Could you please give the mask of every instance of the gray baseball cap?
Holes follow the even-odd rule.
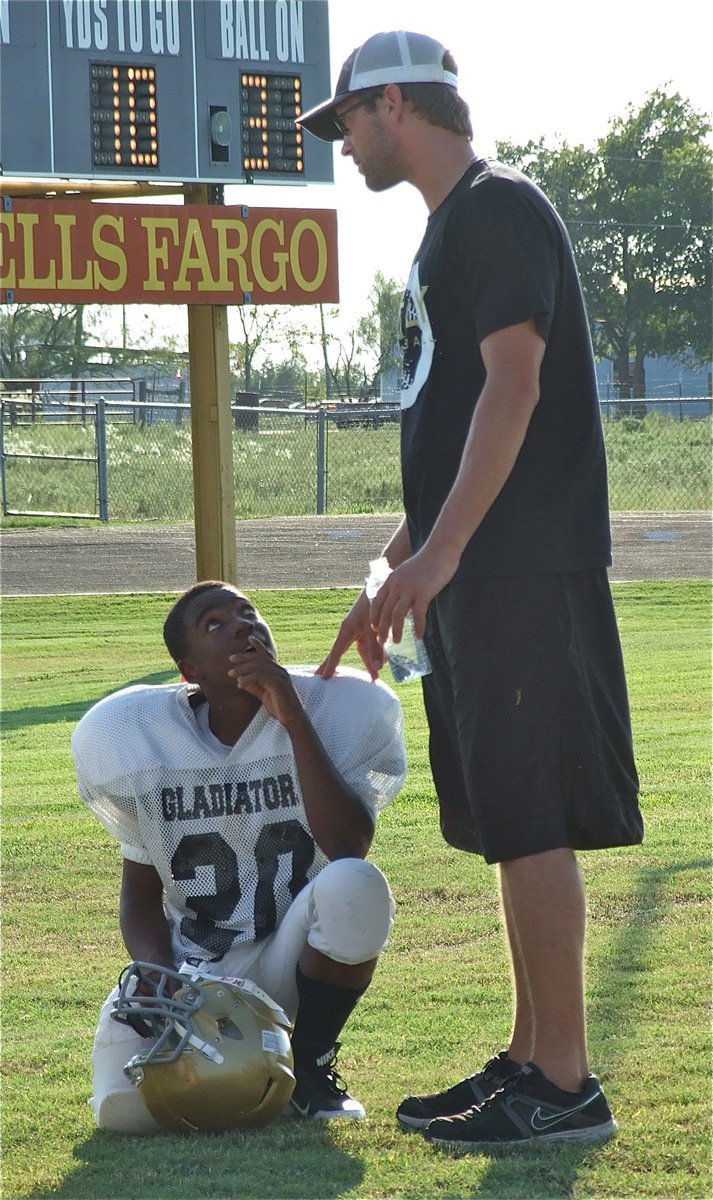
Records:
[[[457,90],[458,83],[457,74],[444,68],[443,60],[447,50],[440,42],[426,35],[404,31],[393,31],[374,34],[351,53],[342,66],[333,96],[295,119],[297,124],[324,141],[336,141],[343,135],[334,123],[336,105],[358,92],[392,83],[438,83],[445,84]]]

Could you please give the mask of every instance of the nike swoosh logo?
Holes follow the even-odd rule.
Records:
[[[302,1116],[307,1116],[309,1111],[309,1101],[306,1105],[302,1106],[293,1098],[291,1098],[290,1103],[295,1110]]]
[[[559,1123],[587,1106],[596,1097],[590,1096],[583,1102],[565,1111],[559,1112],[552,1116],[544,1116],[540,1106],[533,1113],[531,1119],[531,1125],[534,1130],[541,1131],[551,1127]]]

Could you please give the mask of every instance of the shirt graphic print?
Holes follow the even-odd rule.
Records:
[[[435,344],[425,301],[425,290],[421,287],[418,261],[412,267],[402,302],[400,321],[400,344],[403,356],[402,373],[399,390],[401,409],[408,409],[414,404],[429,375],[433,359]]]

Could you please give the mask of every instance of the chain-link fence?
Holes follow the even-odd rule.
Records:
[[[4,513],[97,515],[116,522],[151,520],[167,523],[193,520],[190,406],[181,403],[153,405],[149,419],[145,408],[133,401],[107,401],[100,406],[105,414],[105,453],[96,429],[97,404],[88,401],[55,403],[49,408],[24,400],[2,399],[2,484]],[[399,413],[394,407],[384,404],[278,408],[269,402],[233,408],[233,448],[236,508],[238,519],[318,513],[397,512],[401,509],[399,466]],[[615,510],[705,510],[711,505],[711,399],[604,402],[602,412],[609,464],[611,508]]]

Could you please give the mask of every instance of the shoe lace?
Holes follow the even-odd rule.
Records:
[[[522,1085],[519,1081],[519,1071],[503,1080],[498,1090],[481,1102],[473,1105],[457,1117],[451,1119],[458,1120],[467,1120],[476,1110],[480,1111],[501,1102],[504,1093],[509,1093],[515,1088]],[[490,1070],[491,1076],[499,1065],[497,1057],[488,1061],[483,1070],[483,1075]]]
[[[488,1060],[482,1070],[479,1074],[484,1080],[488,1081],[496,1075],[501,1073],[503,1062],[501,1055],[496,1055]]]
[[[347,1094],[347,1087],[346,1083],[337,1070],[338,1060],[337,1056],[341,1045],[338,1043],[317,1060],[316,1068],[328,1088],[336,1095],[343,1096]]]
[[[502,1092],[507,1092],[509,1093],[515,1090],[522,1090],[522,1080],[520,1076],[520,1072],[516,1072],[516,1073],[508,1077],[503,1083],[502,1087],[493,1095],[498,1095]]]
[[[504,1080],[500,1088],[485,1100],[481,1105],[477,1106],[482,1109],[492,1105],[501,1103],[504,1095],[508,1095],[515,1091],[523,1091],[525,1082],[519,1070]]]

